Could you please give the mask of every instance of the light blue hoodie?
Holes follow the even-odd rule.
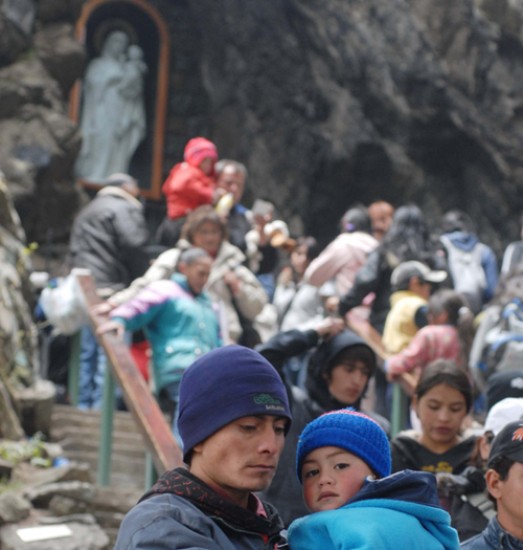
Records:
[[[455,550],[459,549],[459,541],[457,533],[450,525],[450,515],[439,506],[435,476],[430,473],[405,470],[379,480],[367,482],[354,498],[345,505],[338,509],[314,513],[299,519],[292,523],[288,531],[290,550],[357,550]]]

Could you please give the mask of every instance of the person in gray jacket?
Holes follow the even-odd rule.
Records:
[[[142,205],[138,199],[139,189],[137,181],[128,174],[113,174],[106,181],[106,186],[99,191],[94,198],[77,216],[72,227],[70,242],[70,257],[72,266],[89,269],[95,282],[98,295],[104,299],[125,288],[136,278],[142,275],[147,269],[149,261],[147,252],[148,234]],[[101,407],[106,359],[103,349],[89,326],[84,326],[81,331],[79,398],[78,403],[80,409],[97,409]]]
[[[275,508],[259,499],[254,493],[265,489],[273,478],[291,421],[291,415],[285,386],[274,367],[258,353],[248,348],[232,345],[213,350],[198,359],[185,371],[180,386],[178,427],[183,443],[183,455],[187,468],[177,468],[164,474],[152,488],[123,519],[114,550],[170,550],[194,548],[214,550],[253,549],[274,549],[285,540],[280,536],[283,524]]]

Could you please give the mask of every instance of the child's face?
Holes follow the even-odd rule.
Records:
[[[212,259],[207,257],[203,257],[188,265],[184,264],[180,265],[180,271],[186,276],[188,285],[193,292],[198,295],[202,292],[208,280],[212,265]]]
[[[369,379],[370,370],[367,364],[360,360],[345,358],[342,356],[336,361],[336,365],[326,377],[327,388],[331,396],[340,402],[346,405],[353,405],[360,399]]]
[[[372,471],[364,461],[346,450],[332,446],[327,446],[316,449],[307,455],[303,463],[302,470],[303,492],[305,502],[310,511],[315,512],[336,509],[347,503],[362,487],[366,478],[373,475]]]
[[[456,444],[462,423],[467,413],[465,397],[460,391],[446,384],[437,384],[418,399],[414,397],[413,404],[422,426],[422,434],[420,443],[434,452],[444,452]]]
[[[213,158],[209,157],[205,157],[199,166],[202,171],[208,176],[212,174],[214,167],[215,162]]]

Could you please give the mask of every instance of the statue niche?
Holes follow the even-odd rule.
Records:
[[[139,46],[130,44],[130,38],[125,32],[117,30],[109,33],[103,44],[101,54],[89,63],[84,79],[83,88],[83,102],[81,111],[80,126],[83,138],[81,150],[75,166],[76,177],[96,183],[103,183],[109,175],[119,172],[128,174],[131,159],[140,143],[145,138],[146,120],[144,101],[144,78],[147,68],[143,58],[143,51]]]
[[[87,0],[76,25],[76,36],[85,45],[89,61],[82,81],[77,82],[71,94],[71,116],[79,125],[82,136],[82,146],[74,168],[76,178],[87,188],[97,189],[105,184],[108,176],[120,172],[129,173],[139,181],[141,196],[152,199],[161,199],[162,170],[169,66],[169,34],[164,20],[155,8],[145,0]]]

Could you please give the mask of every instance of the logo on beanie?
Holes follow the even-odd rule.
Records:
[[[264,406],[268,410],[275,410],[282,411],[284,410],[284,406],[279,398],[273,396],[267,393],[254,394],[253,398],[254,404]]]

